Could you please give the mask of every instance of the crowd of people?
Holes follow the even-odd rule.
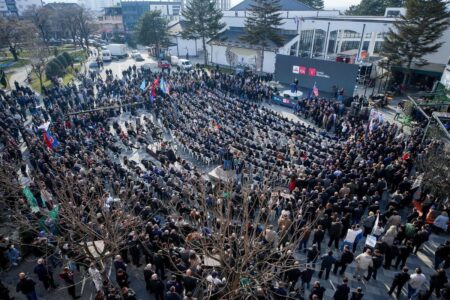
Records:
[[[57,84],[38,97],[30,88],[17,84],[10,93],[0,92],[0,123],[3,165],[18,173],[8,181],[23,197],[5,195],[9,211],[21,215],[14,218],[31,227],[20,241],[1,236],[1,269],[19,272],[17,290],[30,299],[37,299],[35,279],[39,280],[49,292],[56,288],[54,270],[60,268],[60,281],[73,299],[79,298],[75,276],[79,272],[89,276],[97,292],[96,299],[137,299],[127,270],[130,266],[142,270],[146,287],[155,299],[243,299],[250,295],[258,299],[326,299],[322,280],[340,272],[335,291],[329,291],[334,299],[363,299],[365,285],[376,279],[380,268],[397,270],[390,287],[382,297],[396,293],[398,299],[406,283],[408,299],[429,299],[433,293],[439,299],[449,299],[450,291],[445,271],[450,265],[450,242],[440,245],[434,255],[435,274],[427,278],[420,268],[408,264],[408,258],[422,250],[432,234],[442,234],[447,231],[449,206],[415,184],[417,177],[415,162],[431,148],[440,146],[439,141],[422,141],[422,128],[416,128],[407,136],[398,125],[379,120],[371,122],[350,115],[340,101],[315,97],[299,101],[298,114],[314,126],[288,119],[265,105],[276,91],[267,84],[267,78],[249,74],[229,75],[216,70],[196,69],[191,72],[154,72],[133,66],[116,75],[108,69],[104,77],[93,73],[65,86]],[[78,245],[87,238],[101,239],[114,259],[114,276],[105,276],[103,261]],[[247,268],[256,273],[269,268],[274,273],[271,282],[247,282],[240,277],[240,286],[229,294],[234,269]],[[217,265],[210,268],[199,244],[212,249],[211,242],[222,238],[223,243]],[[206,174],[215,164],[232,174],[233,181],[227,190]],[[19,273],[22,255],[25,250],[38,259],[33,274]],[[252,246],[263,250],[264,256],[257,256],[244,263],[240,258],[245,255],[246,232],[251,232]],[[218,206],[238,224],[224,231],[223,220],[216,220]],[[2,299],[11,299],[6,286],[1,284]],[[361,286],[353,290],[349,284],[352,276]],[[242,213],[244,200],[249,204],[249,216]],[[164,79],[170,88],[159,89],[159,83]],[[353,264],[356,268],[352,275],[346,269]],[[139,161],[132,158],[136,151],[141,154]],[[284,268],[275,266],[282,260]]]

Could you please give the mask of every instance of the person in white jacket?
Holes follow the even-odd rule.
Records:
[[[371,251],[372,250],[368,249],[365,252],[359,255],[355,258],[356,264],[357,264],[355,273],[353,277],[358,279],[358,281],[360,281],[362,276],[366,276],[365,275],[369,268],[373,266]]]
[[[102,276],[100,272],[96,267],[94,263],[92,263],[89,268],[88,271],[89,274],[95,286],[97,292],[102,291],[103,287],[103,281]]]
[[[425,276],[420,268],[415,268],[415,273],[410,275],[410,279],[408,283],[408,299],[415,299],[415,298],[420,290],[424,285],[426,281],[426,277]]]

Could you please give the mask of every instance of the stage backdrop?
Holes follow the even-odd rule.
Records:
[[[297,57],[298,56],[276,55],[275,72],[275,80],[285,84],[291,84],[296,77],[299,82],[299,86],[310,90],[316,82],[319,92],[324,92],[329,94],[334,92],[333,85],[337,86],[337,89],[344,88],[344,96],[352,96],[355,88],[357,75],[359,67],[358,65],[322,60]]]

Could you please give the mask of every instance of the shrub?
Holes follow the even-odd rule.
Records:
[[[45,73],[47,79],[50,79],[54,77],[62,77],[64,74],[64,70],[58,62],[54,59],[53,59],[47,64],[46,68]]]
[[[69,64],[64,56],[65,55],[58,55],[56,58],[59,63],[64,67],[64,69],[68,67],[71,64]]]
[[[64,52],[60,55],[64,56],[64,57],[66,60],[69,66],[70,65],[73,63],[73,59],[72,57],[69,53],[65,52]]]

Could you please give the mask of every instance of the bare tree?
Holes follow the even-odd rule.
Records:
[[[25,18],[30,20],[38,30],[40,38],[46,47],[49,47],[50,34],[51,24],[51,20],[55,18],[54,12],[45,7],[41,7],[31,6],[24,14]]]
[[[36,39],[35,42],[31,44],[30,53],[31,71],[35,74],[39,81],[42,90],[43,85],[43,81],[46,67],[48,60],[49,55],[50,55],[48,47],[42,42]]]
[[[36,33],[35,27],[28,22],[16,18],[6,19],[0,16],[0,43],[9,47],[9,50],[13,56],[14,60],[18,62],[20,51]]]
[[[433,137],[433,131],[436,132],[435,138],[440,137],[440,138],[432,141],[426,148],[417,160],[417,167],[421,174],[419,178],[423,190],[428,191],[433,195],[439,204],[441,204],[449,199],[450,199],[450,181],[447,179],[450,178],[450,154],[446,148],[442,137],[439,136],[440,129],[436,126],[434,130],[430,127],[429,134]]]

